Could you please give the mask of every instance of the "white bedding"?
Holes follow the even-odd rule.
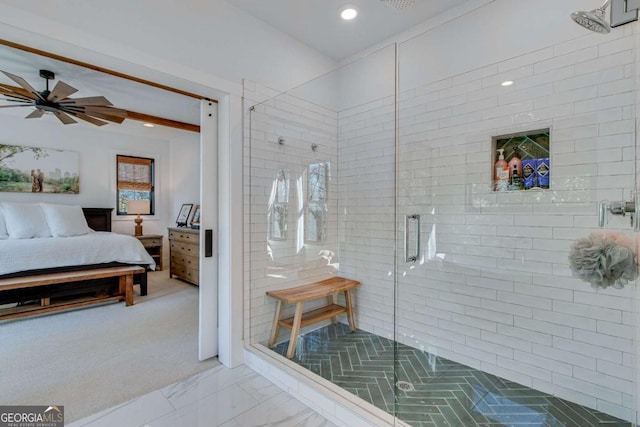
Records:
[[[108,232],[92,232],[85,235],[70,237],[58,237],[8,240],[0,240],[0,275],[36,269],[117,262],[140,265],[148,265],[155,270],[155,262],[138,239],[132,236]]]

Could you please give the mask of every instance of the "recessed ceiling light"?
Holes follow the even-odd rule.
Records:
[[[145,123],[142,125],[149,128],[153,128],[155,126],[151,123]]]
[[[514,84],[514,81],[508,80],[503,82],[502,81],[501,85],[507,87],[505,86],[510,86]]]
[[[341,10],[340,15],[343,20],[352,20],[357,17],[358,13],[356,9],[352,7],[348,6],[350,7],[346,7]]]

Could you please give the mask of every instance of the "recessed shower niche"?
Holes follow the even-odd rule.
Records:
[[[523,191],[549,189],[550,185],[551,170],[550,157],[550,128],[529,131],[492,137],[492,190],[500,192]]]

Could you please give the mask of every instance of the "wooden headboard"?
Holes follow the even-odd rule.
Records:
[[[85,217],[87,221],[88,226],[92,229],[96,231],[111,231],[111,217],[113,208],[82,208]]]

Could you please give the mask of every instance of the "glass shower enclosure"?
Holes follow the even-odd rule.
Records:
[[[389,414],[390,424],[419,426],[530,425],[632,425],[636,415],[636,233],[631,222],[636,185],[636,33],[630,28],[605,37],[588,34],[566,37],[527,53],[514,52],[503,59],[477,59],[475,42],[455,40],[456,25],[471,25],[464,16],[454,23],[378,50],[283,94],[246,80],[245,191],[245,335],[249,344],[270,348],[272,357],[303,369],[313,382],[344,390],[353,404]],[[303,325],[292,357],[286,357],[291,335],[286,327],[273,332],[279,302],[266,293],[319,282],[335,276],[361,282],[352,293],[356,330],[352,332],[346,314]],[[347,305],[343,294],[306,300],[305,313],[332,304]],[[295,304],[283,304],[281,318],[295,317]],[[455,62],[440,41],[454,40]],[[586,264],[595,252],[612,262]],[[507,182],[501,184],[498,167],[506,168]]]

